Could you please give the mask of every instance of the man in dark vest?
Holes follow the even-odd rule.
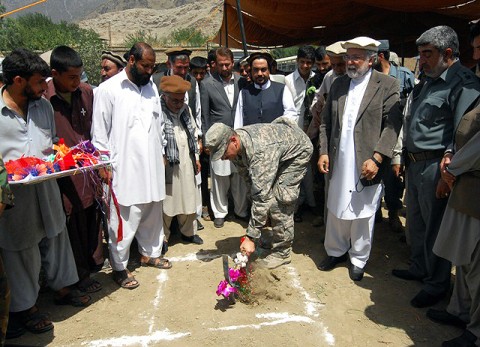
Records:
[[[298,117],[292,95],[289,89],[283,84],[269,80],[273,59],[270,54],[263,52],[256,52],[251,54],[248,60],[251,70],[252,83],[244,87],[239,96],[236,110],[234,127],[235,129],[243,126],[260,123],[270,123],[275,119],[283,115],[287,116],[296,122]]]

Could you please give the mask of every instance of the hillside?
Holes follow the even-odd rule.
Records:
[[[17,16],[29,13],[37,12],[45,15],[49,17],[55,22],[65,21],[70,22],[74,22],[88,18],[90,19],[102,14],[121,11],[129,9],[140,8],[159,10],[169,9],[194,2],[196,0],[80,0],[76,1],[68,0],[48,0],[45,2],[12,15]],[[0,1],[5,7],[7,12],[36,2],[35,0],[6,0]]]
[[[60,0],[48,0],[45,2],[17,13],[12,16],[17,16],[35,12],[43,14],[51,18],[55,22],[65,21],[69,22],[73,22],[85,17],[85,15],[90,13],[100,6],[110,1],[108,0],[82,0],[78,1]],[[36,2],[32,0],[10,0],[8,1],[2,1],[2,3],[5,7],[7,12]],[[115,1],[121,3],[124,1]],[[132,1],[126,0],[126,1],[130,2]]]
[[[122,46],[125,36],[129,34],[133,34],[140,30],[147,32],[151,35],[161,38],[166,36],[175,29],[191,27],[198,28],[207,36],[214,36],[221,24],[222,18],[222,0],[205,0],[192,2],[179,0],[175,1],[171,0],[165,0],[163,4],[184,2],[187,3],[178,7],[170,8],[163,7],[159,9],[154,8],[153,3],[159,5],[160,1],[144,1],[152,4],[152,8],[138,8],[130,9],[114,12],[100,13],[103,7],[97,9],[97,16],[79,21],[79,25],[84,28],[89,28],[94,30],[112,46]],[[125,0],[121,2],[126,4],[129,0]]]

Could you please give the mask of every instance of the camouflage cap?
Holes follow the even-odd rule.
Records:
[[[232,128],[222,123],[214,123],[207,132],[205,137],[206,141],[205,146],[210,150],[211,160],[217,160],[221,159],[227,148],[229,140],[234,131]]]

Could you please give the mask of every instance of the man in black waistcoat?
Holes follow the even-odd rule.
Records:
[[[270,80],[270,75],[273,59],[269,53],[261,52],[256,52],[251,54],[248,60],[251,70],[252,83],[244,87],[239,95],[236,111],[234,129],[247,125],[259,123],[270,123],[275,119],[283,115],[287,116],[296,122],[298,118],[292,94],[284,84],[276,82]]]

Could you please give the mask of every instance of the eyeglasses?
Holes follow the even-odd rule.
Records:
[[[347,61],[352,61],[357,62],[362,60],[366,60],[366,56],[364,55],[344,55],[343,57],[344,61],[349,62]]]
[[[176,99],[172,97],[167,94],[165,94],[165,98],[166,97],[173,103],[171,104],[178,105],[183,105],[186,101],[186,97],[185,97],[181,99]]]

